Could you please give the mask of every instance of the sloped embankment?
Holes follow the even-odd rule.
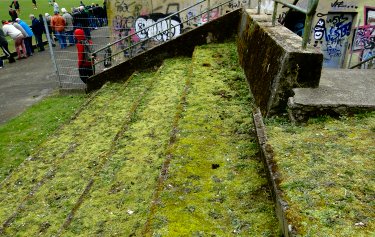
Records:
[[[59,235],[66,236],[114,236],[176,236],[193,235],[197,236],[214,235],[221,236],[235,234],[245,236],[275,236],[279,234],[278,225],[273,210],[273,205],[268,192],[261,162],[258,160],[255,139],[251,133],[250,100],[244,76],[237,64],[237,58],[234,43],[199,47],[194,54],[193,63],[185,58],[166,60],[157,72],[135,73],[125,84],[107,84],[75,119],[66,125],[8,178],[1,183],[0,206],[1,233],[11,236]]]

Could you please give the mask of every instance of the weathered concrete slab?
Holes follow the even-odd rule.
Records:
[[[355,69],[351,70],[339,69],[323,69],[321,78],[319,88],[296,88],[292,91],[296,94],[288,100],[288,110],[292,120],[303,121],[310,117],[324,114],[337,115],[348,115],[359,112],[375,110],[375,70]]]
[[[288,98],[293,95],[292,89],[298,87],[318,87],[322,67],[323,55],[313,47],[309,47],[305,50],[302,50],[302,39],[298,36],[283,26],[277,25],[272,28],[271,17],[267,15],[257,15],[253,10],[248,10],[243,13],[239,29],[238,48],[240,63],[244,70],[257,105],[261,110],[262,114],[266,116],[277,112],[284,111],[287,105]]]

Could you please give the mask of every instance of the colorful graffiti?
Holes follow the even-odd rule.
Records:
[[[136,19],[135,24],[135,31],[138,32],[137,34],[140,39],[150,39],[152,38],[157,41],[166,41],[181,34],[182,29],[183,25],[181,23],[181,19],[176,16],[172,16],[170,20],[169,19],[165,20],[168,15],[160,13],[156,13],[145,16],[140,16]]]
[[[350,13],[332,13],[326,14],[318,13],[319,17],[326,16],[326,19],[322,18],[318,19],[318,20],[314,28],[314,47],[320,47],[324,55],[324,66],[329,67],[336,68],[341,66],[343,58],[351,31],[352,27],[353,19],[353,15]]]

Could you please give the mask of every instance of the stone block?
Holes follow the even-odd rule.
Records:
[[[271,21],[271,17],[267,15],[257,15],[254,11],[248,10],[242,14],[237,43],[240,63],[244,70],[257,106],[261,109],[262,114],[266,116],[285,111],[287,104],[288,98],[293,95],[292,88],[318,87],[322,68],[323,55],[313,47],[309,47],[305,50],[302,49],[302,38],[292,32],[283,26],[277,24],[273,27]]]

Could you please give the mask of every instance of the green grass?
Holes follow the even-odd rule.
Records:
[[[21,12],[18,17],[29,25],[31,25],[31,21],[29,17],[30,14],[34,14],[37,19],[40,13],[44,16],[45,13],[49,13],[52,17],[53,13],[53,7],[48,4],[48,0],[37,0],[38,9],[34,9],[31,0],[17,0],[20,4],[20,8]],[[8,13],[10,4],[13,0],[0,0],[0,20],[12,20]],[[80,1],[78,0],[57,0],[61,12],[61,8],[66,8],[70,12],[72,7],[79,7]],[[91,1],[85,0],[87,1],[82,1],[87,5],[91,5],[91,3],[97,3],[102,7],[103,0],[89,0]],[[14,44],[12,39],[8,35],[7,38],[9,45],[9,49],[12,53],[14,50]],[[0,50],[0,56],[3,56],[3,52],[4,51]],[[33,36],[33,44],[35,44],[35,39]]]
[[[326,117],[312,119],[305,125],[298,126],[290,124],[286,119],[269,119],[266,125],[270,144],[272,145],[281,179],[280,186],[284,193],[284,197],[289,206],[287,213],[288,219],[297,229],[300,236],[375,236],[375,165],[375,112],[349,117],[344,117],[337,119]]]
[[[40,14],[44,15],[46,12],[53,16],[53,7],[48,4],[48,0],[37,0],[38,9],[34,9],[31,0],[19,0],[21,13],[18,17],[27,23],[32,24],[29,18],[29,14],[34,14],[36,17]],[[9,7],[11,0],[0,0],[0,20],[7,20],[11,19],[8,13]],[[72,7],[79,7],[80,0],[59,0],[55,1],[59,4],[60,10],[65,7],[69,12]],[[102,5],[103,1],[101,0],[89,0],[91,1],[85,0],[87,1],[82,1],[87,5],[91,5],[91,3]]]
[[[1,181],[24,160],[37,150],[39,145],[45,141],[60,125],[67,121],[82,103],[85,97],[81,96],[50,96],[29,108],[19,116],[0,126],[0,181]]]
[[[249,131],[252,126],[251,117],[251,100],[244,75],[237,63],[237,55],[234,42],[199,48],[192,59],[180,58],[166,60],[158,71],[135,72],[126,83],[107,83],[76,118],[64,126],[31,154],[31,158],[0,185],[0,222],[4,223],[0,229],[5,236],[206,236],[226,236],[230,235],[249,236],[279,236],[280,233],[262,164],[258,158],[255,138]]]

